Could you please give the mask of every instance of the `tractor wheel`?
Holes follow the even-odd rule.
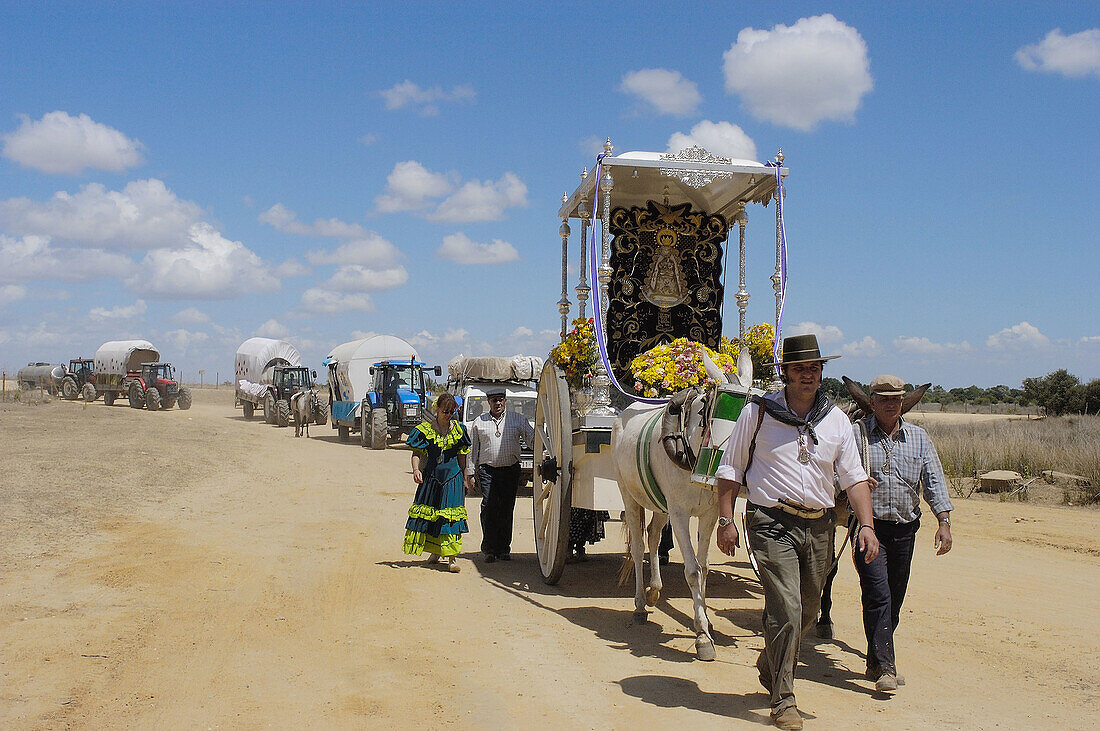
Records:
[[[164,410],[168,410],[173,408],[177,402],[177,398],[170,397],[166,397],[162,402],[161,408]]]
[[[111,390],[106,390],[103,395],[104,403],[107,406],[112,406],[114,402],[115,398],[115,392]]]
[[[265,395],[263,405],[264,419],[266,424],[276,424],[276,413],[274,396],[270,392]]]
[[[276,419],[278,427],[286,427],[290,424],[291,412],[289,402],[285,399],[280,399],[276,404]]]
[[[324,425],[328,423],[329,413],[329,409],[327,403],[318,399],[316,403],[313,415],[314,416],[313,423],[317,425]]]
[[[244,417],[250,420],[253,418],[254,410],[254,406],[251,402],[245,401],[242,405]]]
[[[372,449],[385,449],[387,445],[389,435],[388,430],[387,415],[385,409],[373,409],[370,413],[370,445]]]
[[[61,386],[62,397],[69,400],[74,400],[79,396],[80,392],[75,380],[71,377],[66,376],[62,381]]]
[[[348,442],[350,439],[350,431],[348,426],[338,425],[337,429],[339,441],[344,442]]]
[[[91,382],[85,383],[81,390],[81,394],[85,402],[91,403],[95,401],[97,397],[95,386]]]
[[[161,404],[161,400],[159,392],[156,388],[150,388],[145,391],[145,396],[146,408],[150,411],[156,411],[160,410]]]
[[[177,398],[177,405],[180,410],[187,410],[191,408],[192,402],[192,395],[190,389],[186,388],[180,388]]]
[[[135,409],[142,409],[145,405],[145,401],[144,392],[140,383],[136,381],[132,381],[128,391],[129,405]]]

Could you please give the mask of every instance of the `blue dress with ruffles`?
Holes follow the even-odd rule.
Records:
[[[445,556],[461,554],[461,534],[468,532],[463,474],[458,462],[458,456],[469,452],[471,442],[465,426],[455,419],[446,435],[440,435],[428,421],[423,422],[410,432],[406,443],[421,454],[420,469],[424,480],[417,488],[413,502],[409,510],[403,549],[406,554],[420,555],[424,552]]]

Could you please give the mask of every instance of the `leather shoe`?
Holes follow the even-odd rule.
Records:
[[[773,715],[772,720],[777,728],[790,730],[799,730],[803,728],[803,719],[795,706],[789,706],[777,715]]]
[[[898,687],[898,682],[896,676],[892,673],[889,671],[882,673],[876,681],[875,688],[878,691],[896,691]]]
[[[498,559],[502,561],[510,561],[511,557],[510,553],[502,553],[497,556]]]
[[[484,559],[486,564],[487,563],[492,563],[496,561],[497,557],[493,554],[486,554]]]

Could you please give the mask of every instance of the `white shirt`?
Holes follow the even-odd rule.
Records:
[[[845,491],[868,478],[860,458],[850,422],[840,409],[833,407],[814,429],[817,442],[805,434],[804,441],[811,458],[805,466],[799,460],[798,429],[765,415],[756,439],[756,446],[747,481],[744,470],[753,433],[756,428],[760,406],[750,403],[741,411],[716,473],[717,477],[746,484],[749,502],[764,507],[774,507],[780,500],[813,509],[834,507],[834,472],[838,478],[840,487]],[[772,399],[786,406],[785,392],[781,392]]]
[[[468,430],[471,443],[470,453],[467,459],[467,474],[474,474],[478,464],[485,464],[495,467],[505,467],[513,465],[519,461],[521,452],[520,438],[528,446],[533,445],[534,430],[529,421],[522,415],[514,411],[506,410],[500,420],[494,419],[490,412],[483,413],[472,421]]]

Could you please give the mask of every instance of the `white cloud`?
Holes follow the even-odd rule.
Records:
[[[375,291],[395,288],[404,285],[408,280],[409,276],[407,270],[402,266],[385,269],[373,269],[359,265],[350,265],[339,268],[329,281],[326,286],[344,292],[360,292]]]
[[[369,236],[345,243],[331,251],[317,250],[308,252],[307,258],[310,263],[316,265],[336,264],[341,265],[358,265],[370,267],[382,267],[394,264],[403,256],[400,250],[389,241],[381,236],[372,232],[367,232]]]
[[[439,112],[439,103],[472,103],[476,98],[476,91],[470,85],[456,85],[448,91],[439,86],[423,88],[411,81],[407,80],[379,92],[385,101],[386,110],[395,110],[407,107],[416,108],[422,116],[436,116]]]
[[[300,310],[304,313],[310,315],[335,314],[343,312],[374,311],[375,307],[369,295],[363,294],[346,294],[315,288],[311,288],[303,292],[300,303]]]
[[[311,224],[305,224],[298,220],[296,214],[281,204],[277,203],[259,215],[257,219],[285,233],[308,236],[343,238],[357,238],[372,235],[370,231],[358,224],[348,223],[335,218],[325,219],[318,218]]]
[[[1080,342],[1084,344],[1087,343],[1100,343],[1100,335],[1095,336],[1085,336],[1080,339]]]
[[[292,257],[285,260],[274,269],[274,275],[280,279],[299,277],[308,275],[312,270],[296,258]]]
[[[469,332],[461,328],[449,328],[442,334],[435,334],[425,330],[416,333],[408,338],[408,342],[418,348],[441,344],[452,344],[465,342],[469,336]]]
[[[969,351],[971,346],[966,340],[958,344],[948,343],[936,343],[926,337],[904,336],[893,339],[893,346],[900,352],[924,356],[957,354]]]
[[[25,298],[27,291],[25,287],[20,285],[4,285],[0,287],[0,307]]]
[[[990,335],[985,342],[987,347],[995,350],[1044,348],[1050,345],[1050,340],[1034,326],[1025,321],[1011,327],[1003,329],[997,333]]]
[[[203,332],[189,331],[183,328],[164,332],[159,336],[158,341],[165,342],[171,347],[168,352],[179,353],[186,351],[192,346],[209,340],[209,335]]]
[[[693,126],[689,134],[677,132],[670,136],[668,143],[668,152],[673,153],[686,149],[694,145],[701,147],[714,154],[735,159],[750,160],[757,160],[757,150],[754,141],[738,126],[725,121],[717,122],[703,120]]]
[[[194,203],[177,198],[159,179],[131,181],[120,191],[110,191],[100,184],[92,182],[74,194],[59,190],[48,202],[40,203],[24,198],[16,198],[0,201],[0,224],[9,234],[46,236],[56,239],[113,248],[140,250],[183,245],[189,238],[192,225],[200,220],[202,209]]]
[[[114,128],[95,122],[85,114],[74,117],[63,111],[54,111],[44,115],[41,120],[33,121],[23,114],[19,129],[2,136],[4,156],[22,165],[48,173],[76,175],[88,168],[117,172],[142,164],[141,143],[130,139]]]
[[[589,155],[593,157],[602,153],[606,139],[591,135],[580,140],[578,144],[581,154],[585,155]]]
[[[131,320],[139,317],[145,313],[147,309],[146,301],[138,298],[133,305],[113,307],[109,309],[101,307],[92,308],[88,313],[88,317],[92,320],[98,322],[117,320]]]
[[[417,161],[409,160],[396,163],[393,169],[387,177],[387,185],[384,193],[375,199],[378,212],[389,213],[410,210],[420,210],[428,206],[431,200],[447,195],[454,187],[451,176],[430,171]]]
[[[790,327],[788,331],[791,336],[798,335],[812,334],[816,336],[821,346],[842,342],[844,338],[844,334],[838,327],[831,325],[823,325],[810,321],[804,321]]]
[[[289,334],[288,328],[274,319],[269,319],[258,327],[254,333],[255,336],[282,339],[286,338]]]
[[[452,222],[476,222],[500,220],[506,208],[527,206],[527,187],[514,173],[507,172],[497,181],[468,181],[457,191],[441,203],[436,211],[429,217],[433,220]]]
[[[524,326],[518,326],[510,335],[510,337],[518,338],[521,337],[531,337],[534,335],[534,331]]]
[[[519,260],[519,253],[510,243],[496,238],[491,244],[479,243],[472,240],[463,233],[456,233],[444,237],[442,245],[438,248],[436,253],[439,258],[450,260],[462,264],[496,264]]]
[[[378,139],[376,135],[371,133],[367,133],[360,136],[357,141],[361,144],[365,146],[369,146],[375,143]]]
[[[1026,70],[1061,74],[1068,77],[1077,78],[1092,75],[1100,78],[1100,28],[1093,28],[1067,36],[1063,34],[1059,27],[1048,33],[1041,42],[1022,47],[1015,53],[1015,59],[1020,66]]]
[[[694,113],[701,102],[702,98],[695,83],[683,77],[680,72],[661,68],[650,68],[626,73],[623,77],[620,89],[624,92],[639,97],[661,113],[679,115],[689,115]]]
[[[350,335],[353,340],[358,339],[366,339],[381,334],[374,331],[369,331],[353,330]]]
[[[776,25],[770,31],[745,28],[738,33],[737,40],[723,56],[727,92],[740,95],[749,111],[758,118],[804,131],[811,131],[823,120],[852,121],[863,96],[873,89],[866,44],[857,30],[838,20],[831,13],[798,20],[793,26]]]
[[[128,257],[94,248],[58,248],[51,246],[49,237],[31,235],[16,239],[0,235],[0,283],[6,282],[13,283],[38,280],[84,281],[106,276],[113,276],[133,268],[134,264]]]
[[[881,352],[881,348],[878,342],[872,336],[866,336],[861,340],[844,344],[841,348],[842,354],[847,356],[862,357],[873,357],[878,356]]]
[[[173,317],[174,321],[182,325],[198,325],[210,322],[210,317],[203,312],[194,307],[189,307],[176,313]]]
[[[158,249],[148,252],[135,273],[125,281],[132,291],[151,297],[170,299],[221,299],[234,297],[242,293],[277,291],[280,287],[269,266],[257,255],[240,242],[227,239],[207,223],[195,223],[190,230],[190,245],[176,249]]]

